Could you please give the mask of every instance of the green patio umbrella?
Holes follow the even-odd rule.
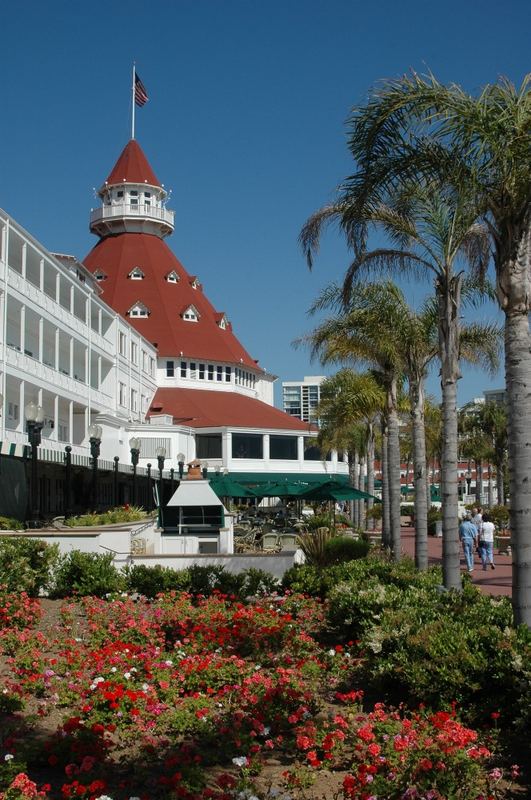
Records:
[[[338,501],[347,500],[364,500],[371,499],[377,502],[380,502],[379,498],[335,480],[331,479],[323,482],[310,489],[304,494],[304,498],[313,501],[321,501],[334,500]]]
[[[223,475],[210,478],[210,484],[215,493],[221,498],[232,498],[237,497],[246,498],[257,497],[253,490],[245,486],[227,475]]]
[[[294,497],[301,497],[310,488],[308,483],[299,481],[286,479],[287,480],[271,481],[256,485],[253,489],[254,496],[261,498],[266,497],[277,497],[281,498]]]

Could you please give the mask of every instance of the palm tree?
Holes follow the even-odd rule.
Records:
[[[447,195],[454,197],[469,219],[484,221],[493,247],[498,298],[505,315],[505,355],[507,402],[509,422],[509,460],[513,554],[513,608],[516,622],[531,625],[531,476],[531,334],[529,324],[531,297],[531,75],[527,75],[518,89],[506,79],[485,87],[477,98],[455,85],[443,86],[432,76],[425,78],[415,75],[388,82],[372,93],[368,103],[352,112],[349,146],[359,169],[344,187],[341,212],[337,206],[324,211],[325,217],[338,219],[358,256],[366,242],[367,214],[383,199],[402,187],[442,181]],[[448,292],[446,303],[441,303],[441,328],[443,351],[442,382],[455,382],[451,366],[455,361],[455,302],[460,297],[455,275],[449,274],[438,289]],[[444,405],[445,424],[455,427],[455,415],[448,396]],[[453,471],[452,456],[443,456],[443,472]],[[310,248],[316,240],[310,229],[303,240]],[[320,223],[318,219],[313,227],[318,239]],[[451,496],[444,499],[455,511]],[[455,450],[453,431],[450,450]],[[459,240],[459,225],[454,229]],[[454,421],[447,419],[450,410]]]
[[[396,343],[396,331],[400,318],[397,302],[399,290],[391,284],[362,286],[352,297],[346,310],[320,324],[315,330],[295,343],[310,345],[312,357],[319,357],[322,364],[362,362],[373,366],[377,372],[385,393],[385,417],[388,434],[389,497],[391,546],[393,556],[397,561],[401,554],[400,531],[400,459],[399,434],[398,391],[403,367]],[[310,309],[310,314],[331,305],[341,306],[341,295],[337,286],[332,285],[326,289]]]
[[[488,402],[481,408],[480,415],[481,424],[490,442],[492,456],[492,460],[496,469],[496,482],[498,503],[504,504],[505,500],[504,491],[504,481],[505,467],[507,452],[507,412],[504,406],[494,402]]]
[[[348,451],[351,483],[356,488],[364,488],[359,486],[359,460],[356,456],[365,456],[367,467],[367,492],[372,495],[374,491],[374,427],[376,418],[383,411],[385,396],[381,387],[370,373],[359,374],[345,368],[326,380],[321,385],[321,398],[318,413],[321,423],[318,439],[320,446],[325,450],[332,448]],[[357,515],[354,521],[358,527],[362,522]],[[372,500],[368,500],[368,508],[372,508]]]

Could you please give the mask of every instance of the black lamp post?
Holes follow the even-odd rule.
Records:
[[[37,449],[41,442],[41,434],[44,422],[44,409],[32,401],[25,406],[25,414],[27,427],[28,439],[31,445],[31,470],[30,493],[30,519],[28,523],[28,528],[41,528],[38,485],[37,464]]]
[[[171,496],[173,496],[174,490],[174,478],[175,472],[174,468],[170,468],[170,490]]]
[[[92,475],[91,498],[91,503],[93,511],[97,510],[98,468],[98,460],[100,453],[100,449],[102,434],[102,426],[94,424],[89,427],[88,431],[90,446],[90,452],[92,460]]]
[[[71,503],[71,455],[72,447],[68,445],[65,448],[64,463],[65,461],[65,473],[64,496],[64,516],[65,520],[72,516]]]
[[[139,459],[140,449],[141,442],[139,438],[134,437],[129,440],[132,468],[132,493],[131,502],[134,507],[136,504],[136,485],[137,467]]]
[[[151,477],[151,472],[152,464],[148,462],[147,467],[147,482],[148,488],[147,507],[147,511],[150,512],[152,508],[152,504]]]
[[[115,456],[113,460],[114,461],[113,482],[113,501],[115,508],[119,505],[118,479],[118,475],[119,457]]]
[[[185,454],[181,452],[177,455],[178,462],[179,481],[183,479],[184,471],[185,458]]]
[[[158,464],[159,476],[158,497],[159,501],[159,523],[162,527],[162,519],[163,497],[163,472],[166,454],[166,449],[163,447],[159,447],[156,451],[157,460]]]
[[[467,485],[467,495],[470,495],[472,474],[469,468],[465,473],[465,477]]]

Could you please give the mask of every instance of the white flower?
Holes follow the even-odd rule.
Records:
[[[127,680],[131,678],[131,672],[125,672],[123,676]]]
[[[239,756],[241,757],[236,757],[232,759],[232,763],[237,766],[240,767],[246,766],[248,762],[247,757],[243,756]]]
[[[116,667],[112,667],[110,671],[114,673],[118,670],[117,669]]]
[[[336,651],[334,649],[330,649],[328,652],[329,657],[330,656],[334,656],[336,655]]]
[[[171,666],[173,665],[173,661],[171,660],[167,660],[163,663],[167,666]]]
[[[5,761],[9,761],[13,759],[14,757],[13,755],[8,753],[8,754],[5,755],[4,758]]]
[[[256,666],[255,664],[254,670],[257,671],[261,669],[261,665],[257,664]]]

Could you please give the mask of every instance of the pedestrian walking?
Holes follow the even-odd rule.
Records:
[[[459,529],[459,536],[462,544],[468,572],[472,574],[474,567],[474,551],[477,545],[478,532],[476,526],[472,520],[470,512],[467,512],[465,518],[461,523]]]
[[[478,548],[482,563],[483,570],[487,570],[489,564],[492,570],[496,568],[493,560],[493,552],[495,527],[488,513],[484,513],[482,516],[482,521],[479,532],[478,541]]]

